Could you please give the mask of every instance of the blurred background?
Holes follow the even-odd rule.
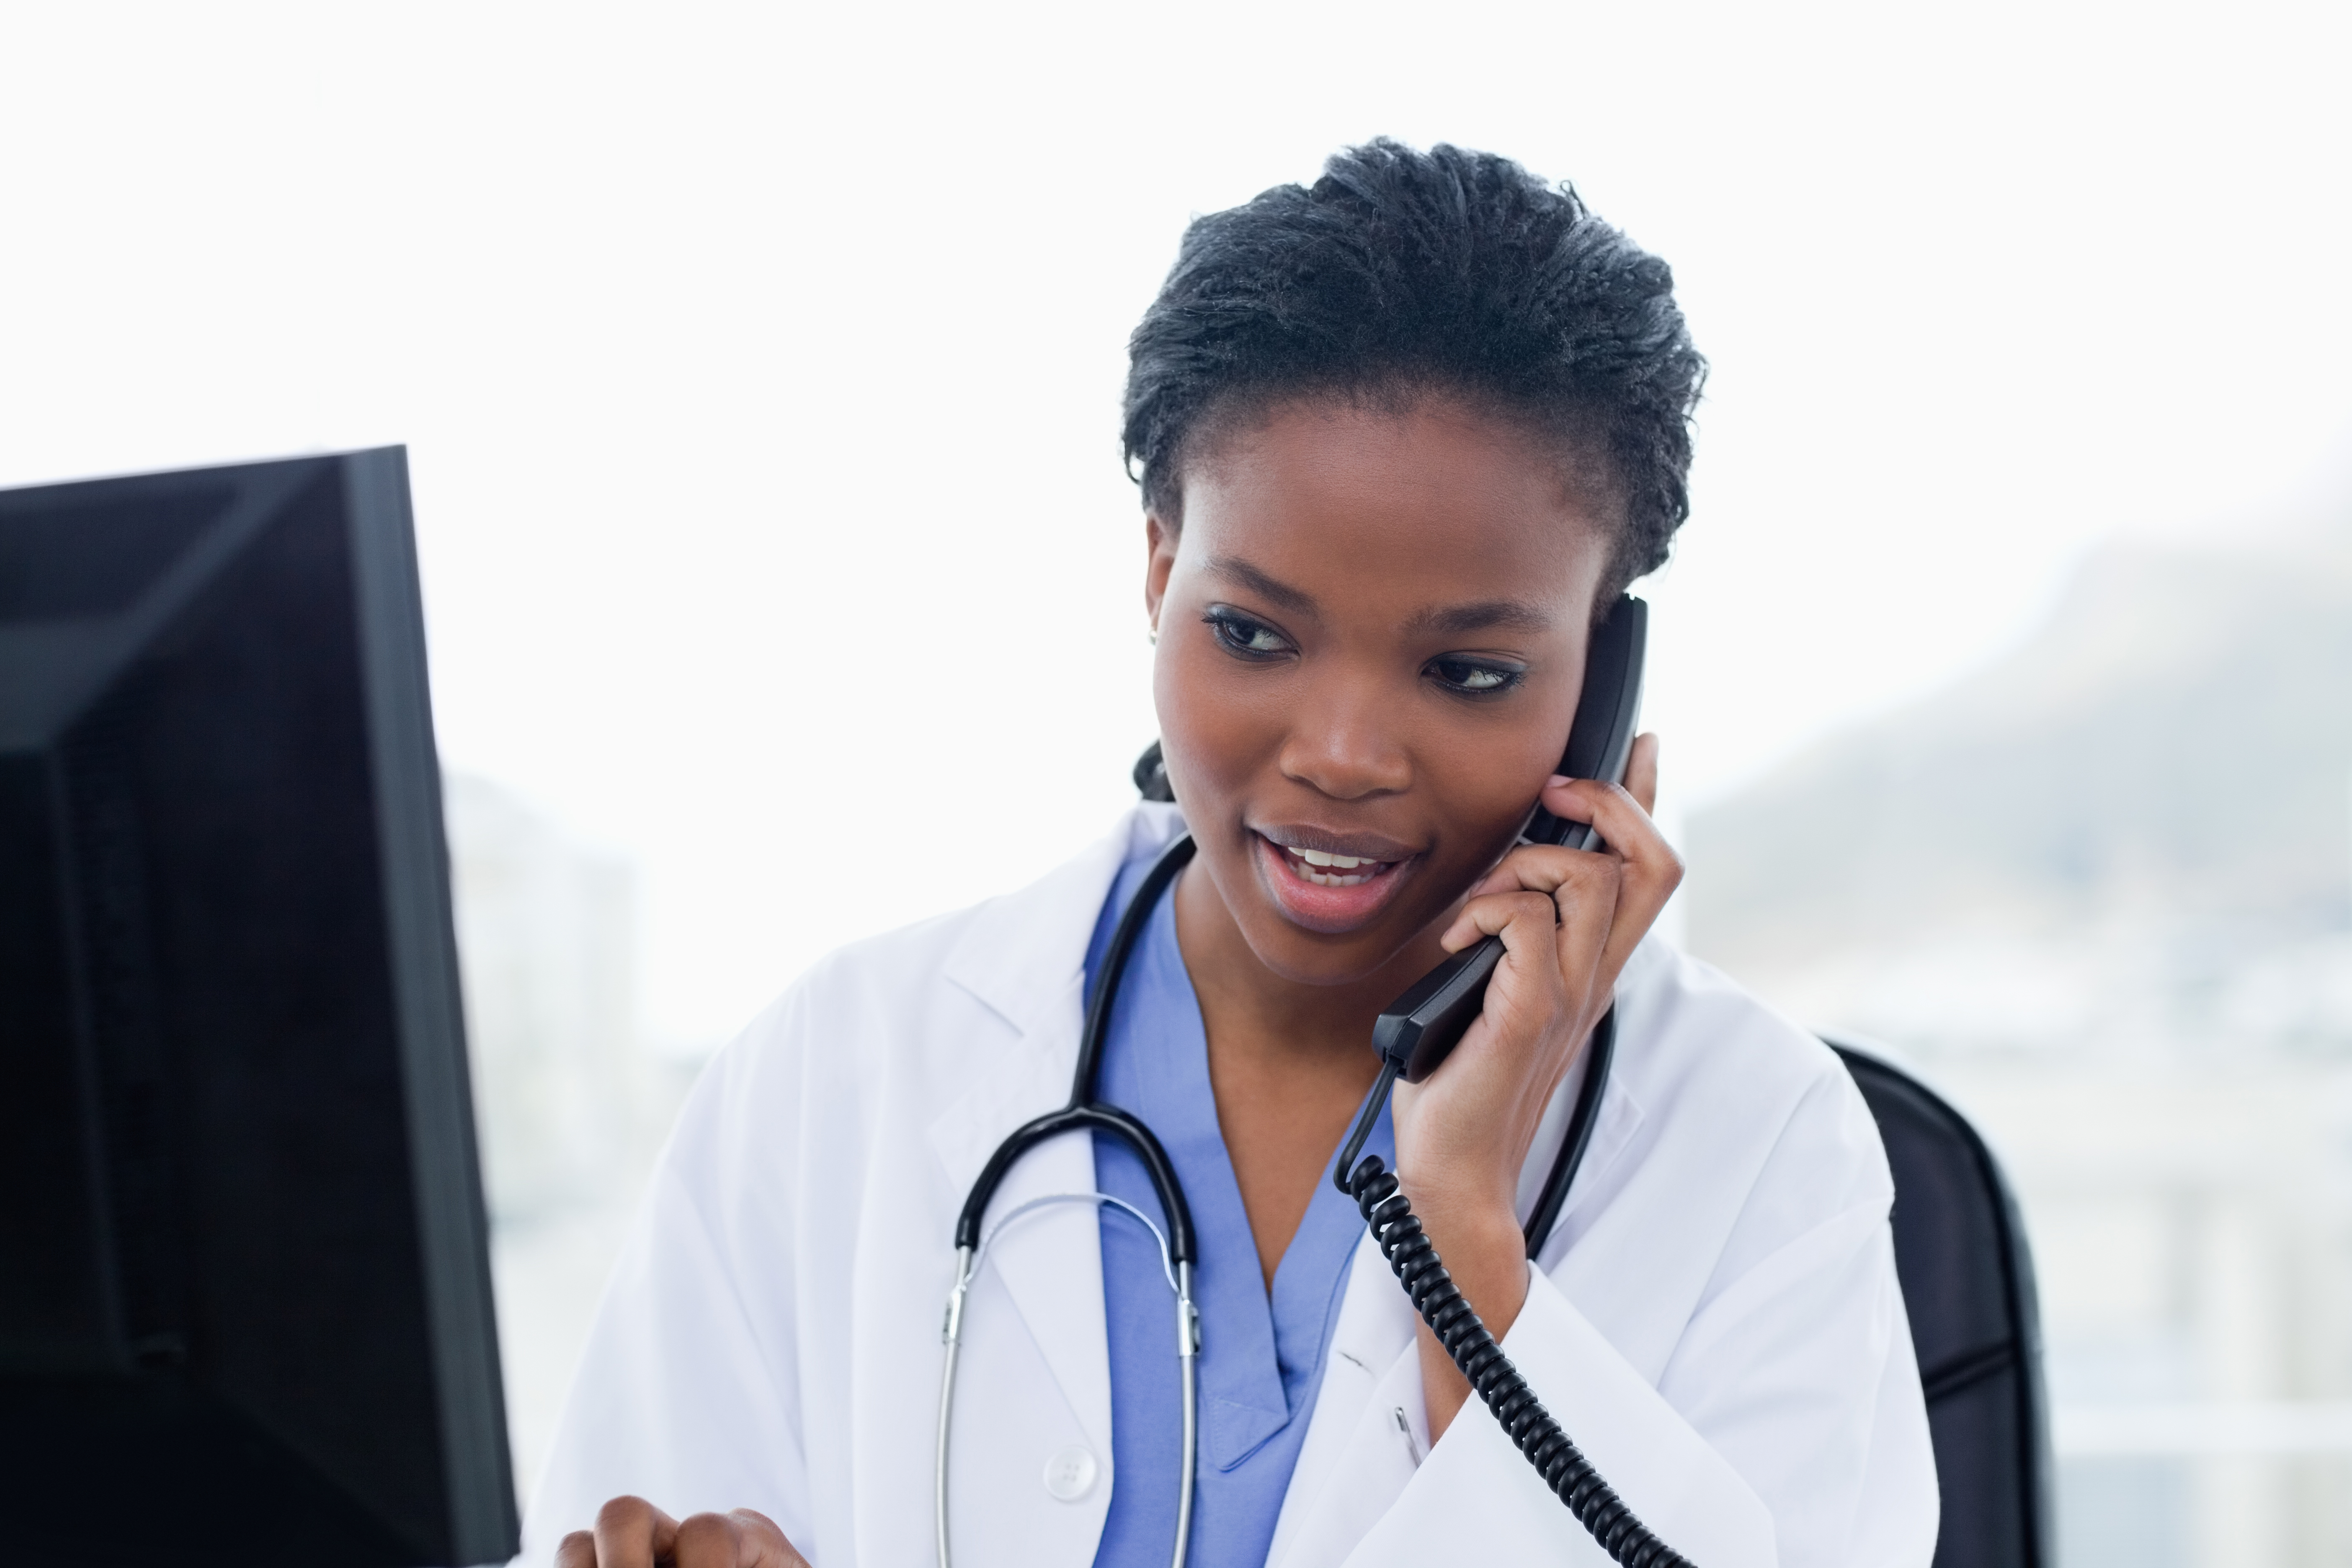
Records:
[[[0,485],[402,441],[412,458],[519,1474],[529,1485],[636,1189],[699,1062],[825,948],[1025,882],[1108,827],[1150,736],[1139,518],[1115,439],[1125,340],[1192,214],[1233,205],[1374,133],[1495,149],[1560,179],[1668,260],[1714,376],[1702,415],[1694,521],[1657,578],[1649,721],[1665,736],[1665,821],[1693,865],[1669,932],[1808,1024],[1884,1041],[1980,1121],[2017,1180],[2041,1268],[2069,1565],[2352,1564],[2352,112],[2344,8],[2321,5],[815,6],[0,5]]]

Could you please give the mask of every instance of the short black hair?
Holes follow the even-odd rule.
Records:
[[[1563,438],[1586,460],[1601,460],[1622,507],[1622,529],[1598,611],[1634,579],[1660,567],[1687,511],[1692,416],[1706,371],[1673,296],[1670,268],[1591,213],[1570,184],[1549,185],[1509,159],[1440,144],[1424,153],[1382,138],[1334,154],[1312,187],[1286,184],[1190,224],[1172,270],[1133,334],[1123,414],[1126,458],[1150,511],[1180,527],[1181,466],[1210,425],[1303,395],[1385,399],[1433,393],[1461,397]]]

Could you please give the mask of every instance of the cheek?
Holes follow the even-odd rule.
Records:
[[[1563,713],[1555,728],[1549,720],[1537,725],[1483,728],[1479,732],[1452,737],[1423,749],[1422,774],[1439,816],[1452,826],[1449,858],[1457,854],[1482,871],[1510,845],[1548,778],[1558,770],[1568,721]]]
[[[1180,642],[1162,635],[1154,665],[1154,696],[1163,749],[1172,779],[1200,804],[1241,785],[1265,760],[1277,753],[1281,738],[1279,705],[1269,700],[1268,683],[1236,680],[1232,662],[1186,638]]]

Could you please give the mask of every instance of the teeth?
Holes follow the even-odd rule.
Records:
[[[1328,887],[1352,887],[1361,885],[1380,874],[1381,863],[1372,858],[1334,854],[1312,849],[1289,848],[1286,851],[1293,858],[1292,869],[1303,879],[1314,885]],[[1359,874],[1349,875],[1360,868],[1369,868]]]

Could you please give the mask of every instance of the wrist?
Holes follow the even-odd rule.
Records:
[[[1517,1228],[1515,1184],[1486,1158],[1446,1163],[1417,1151],[1418,1157],[1401,1158],[1397,1175],[1404,1193],[1425,1226],[1460,1232],[1474,1242]]]
[[[1418,1187],[1407,1190],[1415,1214],[1454,1285],[1498,1341],[1506,1333],[1524,1302],[1527,1289],[1525,1235],[1510,1203],[1483,1196],[1475,1199],[1439,1192],[1426,1194]]]

